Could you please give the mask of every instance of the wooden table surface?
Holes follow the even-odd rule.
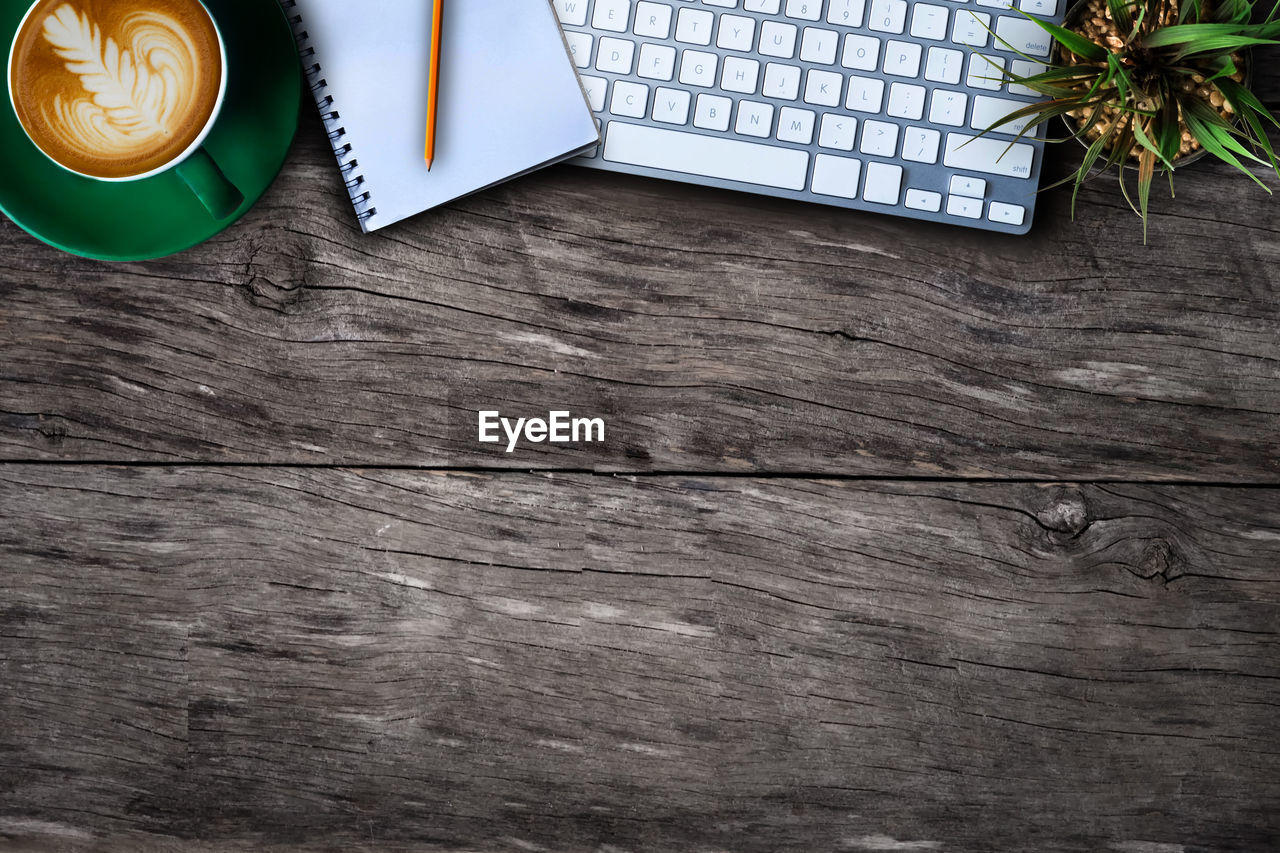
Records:
[[[1280,846],[1280,203],[1225,168],[1203,163],[1179,178],[1177,203],[1158,198],[1149,246],[1109,179],[1085,190],[1072,223],[1067,192],[1045,195],[1033,235],[1019,239],[560,166],[365,237],[358,232],[312,109],[281,178],[248,217],[209,243],[170,260],[112,266],[56,253],[4,221],[0,241],[0,849],[23,851],[914,851],[1266,851]],[[604,444],[503,450],[474,440],[479,407],[527,415],[558,407],[607,420]],[[1280,81],[1268,70],[1259,85],[1280,106]],[[1061,175],[1076,153],[1062,148],[1048,170]]]

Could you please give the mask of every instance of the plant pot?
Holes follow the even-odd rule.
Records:
[[[1074,0],[1063,20],[1062,26],[1079,33],[1078,25],[1093,0]],[[1247,88],[1251,87],[1253,66],[1251,50],[1243,50],[1241,54],[1240,68],[1243,74],[1242,84]],[[1175,158],[1172,163],[1173,170],[1197,162],[1210,152],[1201,147],[1192,153]],[[1077,127],[1072,119],[1064,115],[1060,119],[1067,131],[1083,147],[1087,149],[1090,145],[1089,140],[1074,136]],[[1061,44],[1054,42],[1054,62],[1063,62],[1067,51]],[[1131,157],[1122,164],[1122,168],[1137,170],[1138,166]]]

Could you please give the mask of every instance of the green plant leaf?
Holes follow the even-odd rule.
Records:
[[[1209,153],[1240,171],[1269,192],[1269,188],[1241,162],[1234,152],[1242,152],[1246,157],[1263,162],[1247,152],[1232,136],[1229,127],[1224,127],[1225,123],[1217,113],[1196,98],[1179,98],[1183,110],[1183,117],[1191,134],[1201,145]]]
[[[1086,82],[1096,81],[1097,77],[1096,71],[1091,68],[1079,66],[1056,66],[1034,75],[1022,76],[1005,69],[1005,82],[1020,84],[1032,89],[1039,94],[1055,98],[1080,99],[1083,95],[1080,85]],[[1059,85],[1063,83],[1070,85]]]
[[[1130,0],[1107,0],[1107,7],[1118,31],[1126,44],[1133,39],[1136,32]]]
[[[1185,44],[1212,36],[1233,35],[1240,34],[1241,27],[1234,24],[1211,23],[1207,24],[1197,23],[1193,24],[1180,24],[1158,29],[1145,36],[1142,41],[1142,46],[1151,49],[1168,46]]]
[[[1252,17],[1253,5],[1249,0],[1219,0],[1214,16],[1214,19],[1220,22],[1248,24]]]
[[[1231,52],[1237,51],[1245,48],[1258,46],[1280,44],[1280,40],[1269,38],[1258,38],[1242,36],[1213,36],[1185,45],[1177,52],[1175,59],[1179,60],[1216,53]]]
[[[1149,205],[1150,191],[1154,173],[1154,167],[1157,155],[1152,149],[1143,152],[1139,159],[1138,179],[1139,212],[1143,225],[1143,241],[1145,246],[1148,239]]]
[[[1163,153],[1161,145],[1158,142],[1151,139],[1143,128],[1140,122],[1135,121],[1133,125],[1133,131],[1136,138],[1142,147],[1156,156],[1164,165],[1168,169],[1173,169],[1174,167],[1170,159],[1166,158]]]
[[[1176,100],[1166,91],[1164,102],[1160,112],[1158,136],[1159,140],[1159,147],[1162,159],[1171,164],[1178,154],[1181,147],[1181,130],[1179,118],[1180,113]]]
[[[1109,53],[1107,49],[1084,36],[1074,32],[1060,25],[1045,21],[1019,10],[1024,17],[1035,23],[1051,35],[1054,39],[1076,55],[1088,60],[1096,62],[1101,62],[1105,61]]]
[[[1126,105],[1129,101],[1129,93],[1131,89],[1131,81],[1121,64],[1120,58],[1115,53],[1108,53],[1107,59],[1111,82],[1115,85],[1120,103]]]
[[[1233,80],[1227,79],[1215,81],[1218,88],[1232,105],[1236,111],[1240,112],[1242,107],[1248,108],[1267,118],[1271,123],[1280,129],[1280,120],[1273,115],[1250,90]]]
[[[1237,68],[1231,56],[1219,57],[1206,63],[1207,69],[1213,71],[1212,75],[1206,77],[1206,83],[1212,83],[1224,77],[1228,78],[1237,73]]]
[[[1087,176],[1092,172],[1095,165],[1100,158],[1102,153],[1110,143],[1115,130],[1114,124],[1111,128],[1101,134],[1097,140],[1090,144],[1086,151],[1080,167],[1075,176],[1075,182],[1071,202],[1071,213],[1074,220],[1077,199],[1079,190]]]
[[[1263,123],[1264,118],[1276,127],[1280,127],[1280,122],[1260,101],[1250,90],[1231,79],[1217,80],[1217,86],[1251,133],[1250,138],[1253,145],[1264,153],[1272,168],[1280,178],[1280,165]]]

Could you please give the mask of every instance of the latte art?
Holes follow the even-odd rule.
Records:
[[[69,5],[63,5],[44,23],[44,37],[65,61],[67,69],[78,77],[85,94],[80,97],[56,95],[50,108],[55,115],[49,122],[64,144],[85,153],[123,158],[152,146],[158,137],[171,137],[181,128],[178,119],[187,115],[199,66],[194,44],[174,19],[154,13],[137,13],[122,21],[121,38],[129,47],[123,48],[110,38],[104,39],[100,27]]]
[[[201,4],[187,0],[57,0],[39,5],[28,17],[11,70],[19,116],[32,139],[52,158],[73,170],[99,177],[125,177],[146,173],[181,155],[201,133],[218,101],[222,74],[220,50],[213,26]]]

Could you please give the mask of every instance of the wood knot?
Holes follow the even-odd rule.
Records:
[[[1162,538],[1149,543],[1135,565],[1128,568],[1131,573],[1145,580],[1159,580],[1166,585],[1186,574],[1185,561],[1173,544]]]
[[[284,313],[298,303],[303,296],[310,261],[304,245],[295,238],[279,238],[267,239],[256,237],[246,242],[243,250],[246,256],[241,281],[254,305]]]
[[[1088,515],[1088,507],[1082,495],[1076,489],[1060,489],[1045,507],[1038,512],[1035,516],[1040,525],[1050,532],[1064,535],[1070,538],[1077,538],[1091,525]]]
[[[0,413],[0,428],[10,428],[38,433],[44,440],[51,444],[61,443],[68,435],[68,431],[64,421],[61,417],[55,415],[12,413]]]

